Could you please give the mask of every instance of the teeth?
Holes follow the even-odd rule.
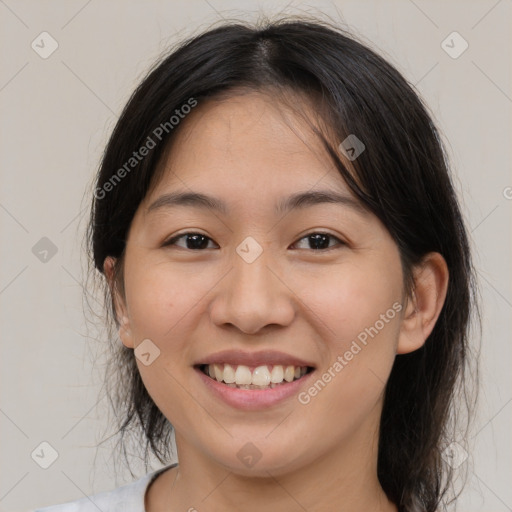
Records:
[[[224,365],[223,375],[223,379],[225,383],[235,383],[236,378],[234,369],[230,365],[226,364],[227,365]]]
[[[238,385],[248,385],[252,383],[252,376],[251,372],[249,368],[245,366],[239,365],[236,370],[235,375],[235,383]]]
[[[295,374],[294,367],[295,366],[287,366],[284,372],[284,379],[288,382],[292,382],[294,379]]]
[[[280,383],[283,381],[284,375],[283,367],[280,365],[274,365],[271,374],[271,382],[274,383]]]
[[[271,375],[269,370],[267,366],[259,366],[253,371],[252,376],[252,380],[251,384],[259,386],[268,386],[271,381]],[[250,370],[249,373],[250,375]]]
[[[244,365],[238,365],[235,369],[232,365],[226,364],[213,364],[203,366],[203,372],[219,382],[223,382],[231,387],[237,387],[245,389],[272,388],[284,382],[291,382],[301,377],[307,373],[307,367],[296,367],[292,365],[284,367],[281,365],[273,365],[271,371],[267,365],[258,366],[251,372],[250,368]]]
[[[215,379],[220,382],[221,381],[223,380],[223,368],[219,365],[217,364],[212,365],[214,366]],[[210,365],[209,365],[210,367],[212,366]]]

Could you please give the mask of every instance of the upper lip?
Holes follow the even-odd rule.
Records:
[[[282,352],[270,350],[255,352],[250,352],[238,350],[225,350],[207,356],[196,362],[194,365],[211,364],[222,364],[254,366],[271,365],[289,365],[303,367],[315,367],[312,363],[291,355]]]

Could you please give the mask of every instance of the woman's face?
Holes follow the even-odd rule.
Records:
[[[403,312],[403,279],[398,248],[380,221],[360,207],[316,139],[302,121],[264,95],[253,93],[223,101],[200,104],[182,123],[166,162],[163,178],[141,204],[133,220],[127,242],[124,269],[125,294],[121,337],[125,345],[136,348],[137,364],[144,383],[153,400],[175,428],[180,462],[186,454],[198,461],[219,464],[233,472],[252,475],[279,474],[343,454],[357,458],[366,453],[375,453],[383,393],[397,350]],[[257,382],[279,381],[296,373],[286,366],[308,367],[314,369],[297,380],[262,389],[236,389],[204,374],[197,366],[217,360],[217,377],[230,381]],[[207,195],[209,200],[173,200],[171,194]],[[344,197],[339,202],[327,201],[319,192]]]

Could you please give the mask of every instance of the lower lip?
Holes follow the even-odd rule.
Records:
[[[252,410],[265,409],[299,393],[300,389],[308,383],[314,371],[306,374],[299,379],[272,388],[257,390],[251,390],[232,388],[209,377],[202,371],[198,368],[194,368],[203,382],[211,392],[229,405],[236,408],[244,410]]]

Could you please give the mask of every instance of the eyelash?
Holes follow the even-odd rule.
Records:
[[[163,247],[169,247],[175,245],[175,242],[182,238],[189,236],[196,235],[202,236],[206,239],[213,241],[212,239],[205,235],[201,233],[195,232],[187,232],[176,236],[163,243]],[[314,231],[303,236],[297,242],[317,234],[329,237],[339,242],[339,246],[344,246],[347,244],[337,237],[327,232],[318,231]],[[335,247],[329,247],[325,249],[310,249],[314,252],[327,252],[337,248]],[[191,251],[200,252],[205,249],[189,249],[185,247],[180,247],[180,248]]]

